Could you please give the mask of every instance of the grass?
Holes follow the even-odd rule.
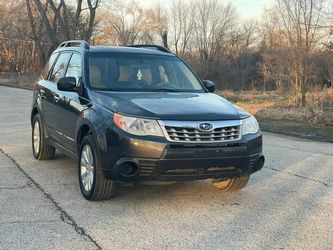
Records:
[[[312,139],[315,139],[328,142],[333,142],[333,126],[329,127],[324,125],[317,124],[313,124],[291,121],[277,120],[258,118],[259,123],[262,130],[269,132],[281,133],[283,134]]]
[[[300,107],[295,104],[295,99],[293,96],[279,93],[275,91],[269,92],[243,91],[217,91],[217,93],[256,116],[262,129],[266,131],[275,132],[333,142],[333,88],[325,90],[315,90],[307,94],[307,103],[306,107]],[[3,85],[27,88],[32,88],[33,79],[0,79],[0,85]]]
[[[266,92],[244,91],[237,92],[227,91],[219,91],[218,93],[234,103],[250,112],[252,114],[256,116],[263,130],[282,133],[299,136],[333,142],[333,88],[313,91],[307,94],[307,104],[305,107],[301,107],[295,104],[295,98],[290,95],[283,95],[277,92]]]

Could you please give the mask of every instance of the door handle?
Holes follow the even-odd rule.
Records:
[[[46,99],[46,96],[43,94],[45,94],[45,90],[41,89],[40,88],[38,95],[40,98],[45,99]]]
[[[56,103],[57,102],[60,100],[60,97],[57,95],[54,95],[54,99]]]

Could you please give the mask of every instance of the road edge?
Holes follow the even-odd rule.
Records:
[[[325,139],[325,138],[305,134],[296,132],[287,131],[283,131],[266,128],[261,128],[261,131],[266,132],[277,134],[280,134],[288,136],[297,138],[306,139],[314,141],[330,143],[333,143],[333,141]],[[0,83],[0,86],[4,86],[4,87],[21,89],[26,90],[33,90],[32,86],[31,88],[23,86],[17,86],[8,84]]]

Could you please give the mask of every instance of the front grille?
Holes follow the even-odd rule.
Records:
[[[194,175],[207,174],[230,173],[238,173],[240,170],[238,168],[230,166],[231,167],[220,167],[200,168],[190,168],[174,169],[170,169],[161,171],[160,175]]]
[[[226,142],[236,140],[240,138],[240,126],[239,125],[235,126],[221,127],[215,129],[211,131],[203,131],[196,128],[180,127],[169,126],[165,126],[165,129],[171,141],[184,142]]]

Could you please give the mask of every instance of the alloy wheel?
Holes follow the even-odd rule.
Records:
[[[86,144],[83,148],[82,150],[80,162],[80,170],[81,182],[83,187],[86,192],[88,192],[92,189],[94,178],[94,163],[92,150],[90,146],[91,145]]]
[[[224,190],[229,187],[232,183],[232,179],[228,179],[224,181],[219,181],[215,180],[213,183],[213,185],[217,188],[221,190]]]
[[[41,142],[40,135],[40,126],[38,121],[35,121],[33,131],[33,145],[35,153],[38,154],[40,149],[40,140]]]

